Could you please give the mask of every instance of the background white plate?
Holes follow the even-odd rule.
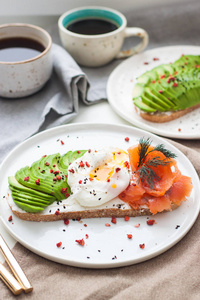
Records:
[[[138,127],[163,136],[175,138],[196,139],[200,138],[200,108],[178,119],[165,123],[155,123],[144,120],[136,112],[132,100],[132,96],[133,88],[136,82],[136,78],[145,72],[161,64],[173,62],[179,58],[183,54],[200,55],[200,47],[196,46],[172,46],[168,47],[165,47],[149,50],[128,59],[121,63],[111,74],[108,80],[107,87],[107,95],[109,103],[117,114],[127,121]],[[154,60],[154,58],[158,58],[160,60]]]
[[[13,150],[4,161],[0,167],[0,204],[1,220],[11,235],[24,246],[36,253],[44,257],[57,262],[74,266],[93,268],[109,268],[128,265],[144,261],[156,256],[165,251],[177,243],[187,233],[194,223],[198,215],[200,207],[199,194],[200,196],[199,179],[192,165],[184,155],[169,143],[163,141],[161,138],[130,126],[122,126],[107,124],[75,124],[73,125],[67,125],[48,130],[33,137],[22,143]],[[189,199],[173,212],[160,214],[155,216],[156,224],[150,226],[146,225],[147,217],[142,217],[132,218],[127,222],[123,219],[117,218],[117,224],[111,223],[111,218],[93,219],[86,219],[79,221],[70,220],[70,224],[66,225],[61,221],[47,223],[43,222],[30,222],[21,220],[13,215],[13,222],[7,221],[11,213],[4,196],[6,195],[8,187],[7,179],[9,175],[14,175],[17,169],[31,163],[45,154],[60,152],[62,154],[70,150],[96,148],[110,145],[119,147],[126,150],[130,146],[136,144],[142,136],[151,138],[154,144],[163,143],[171,150],[178,155],[177,159],[180,170],[186,175],[191,176],[194,188]],[[84,238],[86,243],[83,247],[77,244],[74,240]],[[62,248],[57,248],[55,244],[62,241]],[[132,234],[133,238],[131,240],[127,238],[127,234]],[[142,249],[138,245],[144,243],[146,248]],[[131,139],[129,142],[124,141],[127,136]],[[111,227],[106,227],[104,223],[110,223]],[[141,224],[139,228],[133,227],[139,223]],[[64,141],[64,145],[61,144],[60,140]],[[89,238],[85,239],[87,233]],[[176,229],[177,225],[181,226]],[[83,226],[87,223],[87,227]]]

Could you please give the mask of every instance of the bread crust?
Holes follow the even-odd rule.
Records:
[[[151,122],[159,123],[163,123],[171,121],[181,117],[186,114],[195,110],[200,107],[200,103],[196,105],[182,110],[166,113],[160,113],[158,112],[154,113],[150,113],[144,112],[135,106],[136,112],[144,119]]]
[[[14,215],[18,217],[23,220],[40,222],[41,221],[45,222],[49,222],[67,219],[77,219],[82,218],[80,219],[93,218],[118,217],[123,217],[127,216],[131,217],[144,216],[148,216],[152,215],[152,214],[148,208],[132,209],[115,208],[101,209],[97,209],[93,210],[91,209],[87,209],[83,211],[78,211],[62,212],[58,214],[49,214],[33,213],[21,212],[13,209],[11,205],[9,205]],[[178,206],[174,204],[172,204],[171,210],[175,210]]]

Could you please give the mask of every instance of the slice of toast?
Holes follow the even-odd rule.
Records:
[[[138,114],[144,119],[151,122],[158,123],[163,123],[171,121],[179,118],[185,115],[186,114],[191,112],[195,110],[200,107],[200,103],[196,105],[182,110],[172,112],[165,112],[161,113],[161,112],[152,113],[148,113],[141,110],[137,107],[135,105],[135,109]]]
[[[43,211],[39,213],[29,213],[24,211],[17,206],[12,199],[11,194],[12,193],[8,193],[7,200],[11,210],[13,213],[15,215],[21,219],[28,221],[34,221],[38,222],[42,221],[47,222],[68,219],[100,218],[107,217],[123,217],[127,216],[132,217],[143,216],[147,216],[152,215],[148,207],[144,206],[139,209],[132,209],[129,205],[118,198],[111,200],[107,203],[95,208],[85,208],[80,206],[72,197],[62,201],[56,203],[56,202],[49,206]],[[173,210],[178,207],[174,204],[173,204],[170,210]]]

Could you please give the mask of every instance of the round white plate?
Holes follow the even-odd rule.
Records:
[[[109,103],[117,114],[127,121],[138,127],[163,136],[175,138],[196,139],[200,138],[200,108],[182,117],[172,121],[164,123],[155,123],[144,120],[135,111],[132,99],[133,88],[136,82],[136,78],[145,72],[161,64],[173,62],[179,58],[183,54],[200,55],[200,47],[196,46],[172,46],[168,47],[165,47],[149,50],[128,59],[121,63],[111,74],[108,80],[107,87],[107,95]]]
[[[194,223],[198,215],[200,207],[200,203],[199,199],[200,191],[199,179],[192,165],[184,155],[169,143],[165,142],[161,138],[139,129],[129,126],[122,126],[107,124],[74,124],[59,127],[45,131],[30,138],[15,148],[4,161],[0,167],[0,206],[1,220],[11,235],[24,246],[36,253],[48,259],[61,263],[76,266],[90,268],[109,268],[129,265],[144,261],[160,254],[176,244],[187,233]],[[9,175],[14,175],[19,168],[30,164],[44,155],[59,152],[62,154],[70,150],[96,148],[104,146],[116,146],[125,150],[130,146],[138,143],[140,137],[151,138],[153,146],[159,143],[164,143],[166,147],[177,154],[178,165],[183,174],[191,176],[194,188],[189,199],[173,212],[160,214],[150,218],[155,219],[156,223],[152,227],[146,224],[148,217],[142,217],[130,218],[129,222],[123,219],[117,218],[117,224],[111,223],[111,218],[93,219],[86,219],[79,221],[70,220],[69,225],[65,225],[63,221],[49,222],[30,222],[22,220],[13,215],[13,222],[8,221],[9,216],[12,215],[5,198],[8,190],[8,186],[7,179]],[[74,241],[83,238],[85,241],[85,245],[81,246]],[[56,244],[61,241],[63,247],[57,248]],[[127,238],[127,234],[133,234],[132,240]],[[141,249],[139,245],[145,243],[145,248]],[[131,139],[129,142],[124,141],[127,136]],[[110,227],[105,226],[106,222],[110,224]],[[134,225],[141,224],[138,228]],[[64,141],[64,146],[60,141]]]

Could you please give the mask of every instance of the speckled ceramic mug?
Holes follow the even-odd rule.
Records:
[[[81,66],[98,67],[106,64],[115,58],[121,58],[128,57],[140,52],[145,49],[148,43],[148,34],[144,29],[136,27],[127,28],[127,20],[123,14],[113,9],[104,7],[90,7],[83,7],[74,9],[62,14],[58,21],[58,25],[60,37],[63,46]],[[84,20],[86,19],[101,19],[115,24],[117,28],[111,32],[101,34],[91,35],[75,33],[67,29],[69,25],[79,20]],[[131,49],[125,51],[121,51],[122,46],[125,38],[132,36],[137,36],[142,39],[141,43]]]
[[[50,77],[52,72],[52,64],[53,66],[51,49],[52,47],[52,40],[49,34],[43,29],[34,25],[17,23],[8,24],[0,25],[0,40],[10,39],[17,38],[21,38],[34,40],[42,45],[44,50],[36,56],[29,59],[18,61],[0,61],[0,96],[8,98],[15,98],[24,97],[33,94],[38,91],[43,87]]]

